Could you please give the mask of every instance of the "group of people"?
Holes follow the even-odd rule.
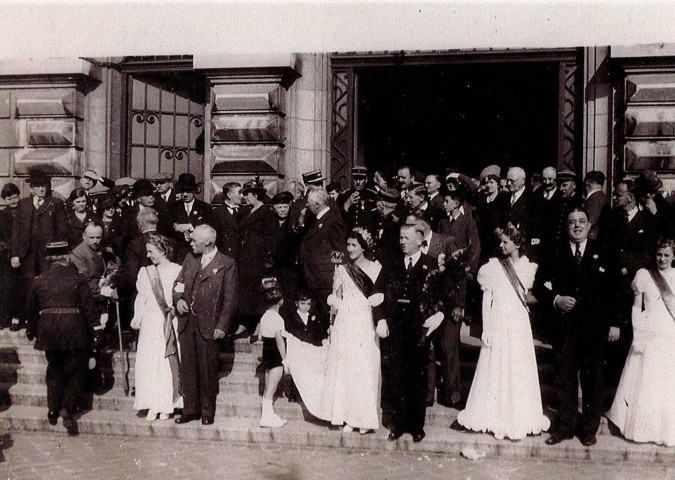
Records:
[[[321,171],[305,172],[302,183],[270,197],[260,180],[223,185],[221,203],[213,206],[194,198],[201,190],[193,175],[181,174],[174,187],[170,174],[136,181],[130,191],[94,198],[84,187],[73,191],[66,205],[49,194],[49,179],[36,171],[28,180],[32,196],[20,200],[17,188],[7,183],[1,193],[8,206],[1,214],[13,219],[0,289],[27,292],[27,311],[9,301],[2,316],[18,326],[24,317],[39,349],[63,350],[44,343],[43,325],[70,314],[93,328],[106,329],[112,302],[122,306],[119,322],[138,330],[135,409],[148,411],[147,420],[165,419],[182,407],[177,424],[200,419],[207,425],[214,422],[220,340],[237,336],[263,342],[262,366],[266,372],[260,426],[281,427],[286,422],[273,411],[273,398],[285,370],[293,378],[293,387],[311,414],[349,431],[371,432],[385,425],[392,441],[409,432],[415,442],[423,441],[426,407],[435,402],[459,410],[453,430],[490,431],[498,438],[518,439],[549,430],[549,445],[577,436],[584,445],[592,446],[604,411],[626,438],[675,445],[675,373],[675,305],[672,267],[675,211],[656,173],[648,171],[615,184],[613,208],[603,190],[606,177],[599,171],[588,172],[581,183],[574,172],[547,167],[539,174],[511,166],[503,177],[500,166],[491,165],[476,180],[456,171],[423,176],[403,165],[394,173],[353,167],[351,188],[325,187]],[[557,392],[552,423],[543,411],[532,331],[552,344]],[[483,344],[468,398],[463,395],[459,356],[461,323],[481,324]],[[69,262],[88,280],[71,305],[50,303],[46,279],[55,280]],[[72,424],[73,396],[60,393],[53,386],[48,418]],[[66,369],[56,359],[47,385],[67,384],[56,372]],[[583,414],[578,414],[578,377],[581,381]],[[78,376],[68,375],[75,390]],[[107,181],[91,171],[95,182]],[[94,302],[82,300],[88,290]]]

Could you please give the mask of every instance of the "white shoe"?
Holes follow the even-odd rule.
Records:
[[[156,420],[157,418],[158,413],[151,410],[149,410],[147,415],[146,417],[146,421],[151,422]]]
[[[159,419],[162,420],[168,420],[170,417],[170,415],[166,413],[160,413],[159,415]]]
[[[347,424],[345,424],[343,428],[343,432],[348,433],[349,433],[353,432],[354,428]]]
[[[287,422],[287,421],[273,414],[261,416],[259,423],[260,427],[267,428],[279,428],[284,426]]]
[[[362,435],[370,433],[374,431],[373,429],[361,428],[360,427],[359,432]]]

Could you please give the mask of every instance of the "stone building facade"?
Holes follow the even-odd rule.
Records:
[[[250,56],[192,56],[30,59],[0,61],[0,184],[11,180],[25,190],[24,181],[30,168],[41,168],[53,174],[55,191],[66,195],[86,168],[112,178],[151,176],[159,171],[192,172],[205,184],[204,197],[209,201],[225,182],[260,176],[273,194],[308,170],[320,168],[332,179],[349,186],[351,165],[382,166],[402,159],[381,159],[374,165],[364,144],[365,78],[375,78],[397,68],[421,74],[434,67],[443,74],[461,68],[468,78],[477,78],[485,65],[506,69],[516,65],[543,66],[554,84],[550,100],[552,148],[541,158],[530,158],[529,166],[542,167],[551,164],[577,171],[602,170],[608,177],[608,189],[615,178],[634,174],[644,168],[656,169],[669,187],[675,174],[675,45],[651,45],[630,48],[614,47],[520,50],[336,53],[297,53]],[[453,159],[451,151],[440,163],[444,165],[477,168],[501,159]],[[371,123],[394,121],[370,119]]]

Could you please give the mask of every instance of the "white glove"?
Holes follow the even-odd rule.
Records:
[[[109,314],[107,313],[102,313],[100,316],[100,325],[102,328],[106,328],[105,327],[109,318]]]
[[[129,326],[133,329],[140,329],[141,324],[141,320],[140,317],[134,317],[131,322]]]
[[[481,339],[483,343],[486,347],[491,347],[492,345],[492,336],[490,332],[488,331],[483,331],[482,336],[481,334]]]
[[[439,327],[442,322],[444,318],[444,312],[438,312],[431,316],[424,322],[423,326],[428,329],[425,336],[428,336]]]
[[[103,286],[102,288],[101,286],[100,294],[105,297],[111,297],[113,292],[113,290],[111,287],[107,286]]]
[[[384,294],[382,293],[377,293],[368,297],[368,303],[370,307],[376,307],[382,304],[384,300]]]
[[[378,321],[376,329],[376,333],[378,337],[383,338],[387,338],[389,335],[389,331],[388,326],[386,320],[382,319]]]

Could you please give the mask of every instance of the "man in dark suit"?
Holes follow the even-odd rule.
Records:
[[[434,211],[443,212],[443,195],[441,195],[440,190],[442,186],[439,175],[437,174],[429,174],[426,178],[424,184],[426,191],[427,189],[428,196],[427,200],[430,206]]]
[[[160,172],[153,176],[152,181],[156,189],[155,198],[156,196],[155,207],[162,215],[168,214],[177,199],[176,192],[172,185],[173,177],[172,173],[168,172]]]
[[[217,233],[217,247],[219,251],[237,261],[239,260],[239,250],[241,242],[241,231],[239,227],[239,222],[243,214],[242,197],[240,193],[241,185],[236,182],[228,182],[222,186],[224,203],[212,211],[213,225]]]
[[[434,301],[424,297],[429,295],[428,289],[438,265],[432,258],[422,253],[422,235],[416,225],[405,225],[401,227],[399,241],[402,254],[384,273],[386,281],[385,298],[382,308],[374,311],[374,317],[377,321],[376,333],[383,339],[383,406],[390,417],[390,432],[388,440],[394,441],[406,433],[410,433],[415,443],[421,442],[425,435],[424,426],[426,407],[429,348],[428,336],[442,324],[445,314],[432,307],[423,309],[423,304],[434,305]]]
[[[506,182],[509,195],[507,195],[506,204],[505,221],[509,221],[520,230],[525,232],[528,239],[528,244],[530,249],[536,250],[541,242],[540,224],[541,220],[541,204],[533,198],[532,194],[526,187],[526,175],[524,170],[519,167],[511,167],[507,173]]]
[[[299,252],[300,261],[306,286],[315,294],[318,301],[326,308],[326,301],[328,296],[332,291],[333,279],[335,266],[331,261],[331,254],[336,251],[344,252],[346,245],[346,227],[342,218],[336,208],[329,205],[329,198],[327,192],[323,189],[312,189],[307,196],[307,207],[311,213],[311,223],[301,237]]]
[[[48,403],[48,420],[51,425],[56,425],[59,414],[63,419],[63,423],[70,435],[77,435],[78,427],[73,415],[77,405],[88,367],[88,362],[93,340],[93,328],[98,322],[96,305],[86,277],[78,272],[70,262],[68,253],[69,247],[67,241],[49,243],[45,246],[47,259],[50,263],[49,267],[33,281],[28,297],[27,312],[28,325],[27,334],[36,336],[35,349],[44,350],[48,363],[46,376]]]
[[[17,269],[12,268],[10,262],[13,225],[20,199],[20,189],[13,183],[5,183],[0,192],[0,197],[4,200],[6,207],[0,211],[0,298],[11,298],[11,296],[21,296],[21,278]],[[23,301],[2,301],[0,305],[0,329],[10,327],[13,319],[18,327],[20,321],[19,319],[23,310]]]
[[[203,425],[213,425],[218,389],[219,347],[218,340],[224,338],[236,311],[238,290],[236,262],[216,249],[216,231],[208,225],[197,225],[191,235],[191,243],[192,253],[188,253],[174,285],[173,301],[178,315],[178,335],[181,348],[180,380],[184,403],[183,414],[174,421],[179,424],[186,423],[201,417]]]
[[[639,209],[638,204],[639,189],[633,180],[627,180],[616,185],[613,195],[616,209],[612,212],[611,230],[608,236],[615,254],[618,258],[618,267],[620,280],[617,298],[617,317],[619,333],[609,340],[617,340],[608,346],[607,353],[605,406],[611,406],[633,338],[633,332],[631,318],[631,308],[633,304],[633,293],[631,285],[637,271],[641,268],[649,268],[657,240],[657,218],[645,209]]]
[[[400,198],[398,190],[384,186],[378,193],[378,197],[376,205],[376,214],[373,218],[373,223],[369,229],[372,234],[375,245],[373,248],[373,257],[383,265],[385,265],[395,259],[399,251],[398,241],[401,218],[396,209],[398,205]]]
[[[580,376],[583,401],[583,413],[578,424],[577,433],[582,444],[587,447],[596,443],[596,435],[602,414],[604,353],[610,331],[610,323],[614,318],[616,282],[615,262],[611,255],[596,241],[588,239],[590,224],[587,213],[583,207],[574,207],[567,216],[567,226],[568,242],[537,271],[533,292],[541,304],[549,308],[549,318],[553,331],[552,346],[553,344],[558,397],[557,416],[546,443],[552,445],[574,437],[578,403],[578,377]]]
[[[474,219],[464,211],[464,195],[463,190],[447,190],[444,194],[444,204],[447,214],[447,218],[442,219],[439,223],[439,227],[440,233],[451,236],[455,239],[458,247],[465,250],[465,256],[467,263],[468,272],[475,276],[477,272],[480,260],[481,248],[480,240],[477,226]]]
[[[607,197],[603,189],[605,181],[605,175],[599,171],[587,171],[583,184],[584,198],[583,206],[589,212],[591,225],[591,229],[589,233],[589,238],[593,239],[597,239],[601,228],[607,229],[611,213]]]
[[[357,166],[352,168],[352,188],[341,193],[336,202],[342,213],[348,228],[352,229],[357,227],[366,228],[372,223],[372,219],[373,211],[376,207],[377,193],[366,188],[367,182],[367,168]]]
[[[12,242],[10,252],[10,262],[13,269],[20,269],[22,288],[26,294],[33,279],[47,268],[46,253],[46,245],[53,241],[64,240],[66,235],[65,226],[66,214],[63,202],[51,195],[50,180],[44,173],[37,171],[32,171],[27,181],[30,187],[31,196],[20,200],[17,209],[12,231]],[[13,318],[11,329],[16,332],[21,326]]]
[[[202,224],[211,224],[211,206],[207,203],[195,198],[195,194],[201,193],[201,187],[197,184],[196,179],[191,173],[184,173],[179,176],[176,186],[180,200],[175,202],[172,206],[169,214],[170,220],[169,220],[176,243],[176,261],[181,263],[189,249],[189,241],[185,235],[193,231],[195,226]]]

